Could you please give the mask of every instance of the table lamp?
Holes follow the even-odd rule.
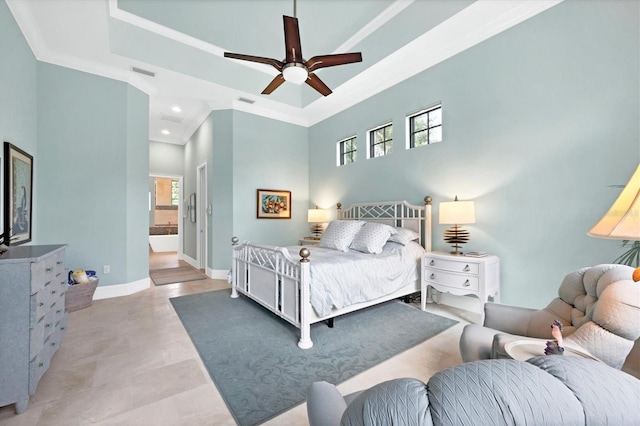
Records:
[[[620,256],[613,262],[618,262],[632,266],[635,262],[635,266],[640,266],[640,250],[638,240],[640,240],[640,165],[639,165],[622,191],[609,210],[591,230],[587,234],[592,237],[635,241],[630,250]]]
[[[321,235],[323,232],[323,224],[328,222],[328,211],[324,209],[319,209],[316,205],[316,208],[308,210],[308,222],[312,224],[310,228],[314,239],[319,240]]]
[[[475,223],[475,210],[473,201],[458,201],[457,195],[454,201],[450,202],[441,202],[439,205],[439,223],[453,225],[452,228],[445,230],[444,235],[444,240],[453,246],[454,250],[450,254],[463,255],[459,249],[461,244],[467,243],[470,235],[468,231],[461,228],[459,225]]]

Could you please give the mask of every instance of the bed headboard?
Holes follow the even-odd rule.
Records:
[[[431,197],[427,196],[424,200],[425,204],[421,206],[412,205],[405,201],[376,202],[366,203],[355,203],[346,209],[342,209],[341,203],[337,203],[337,218],[343,220],[363,220],[371,222],[383,223],[395,227],[403,227],[417,232],[420,236],[420,244],[424,247],[426,251],[431,251],[432,233],[432,228]]]

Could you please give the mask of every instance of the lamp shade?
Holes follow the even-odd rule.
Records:
[[[640,240],[640,165],[639,165],[627,184],[609,210],[591,230],[587,234],[593,237],[624,240]]]
[[[313,209],[309,209],[308,212],[308,222],[311,223],[321,223],[328,222],[328,211],[324,209],[320,209],[317,208]]]
[[[453,201],[451,202],[441,202],[439,205],[439,224],[468,224],[475,223],[475,216],[474,201]]]

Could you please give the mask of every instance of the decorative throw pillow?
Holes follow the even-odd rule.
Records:
[[[322,236],[318,246],[321,248],[326,248],[333,249],[345,252],[349,250],[349,247],[354,237],[365,223],[364,221],[340,220],[332,220],[329,224],[327,228]]]
[[[418,241],[420,237],[418,233],[406,228],[396,228],[397,232],[390,237],[388,241],[394,242],[405,245],[411,241]]]
[[[391,226],[383,224],[371,222],[366,222],[352,240],[350,248],[354,250],[366,253],[376,254],[381,253],[384,245],[388,241],[389,237],[397,232],[395,228]]]

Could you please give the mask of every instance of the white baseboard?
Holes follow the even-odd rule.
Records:
[[[197,269],[198,269],[198,264],[197,260],[192,258],[189,256],[185,254],[183,254],[182,260],[183,260],[193,267]]]
[[[206,268],[206,274],[209,278],[214,279],[220,279],[227,280],[228,273],[231,271],[227,270],[214,270],[210,268]]]
[[[151,281],[149,277],[129,283],[104,286],[98,286],[94,294],[93,300],[97,300],[110,298],[130,295],[146,289],[150,287]]]

